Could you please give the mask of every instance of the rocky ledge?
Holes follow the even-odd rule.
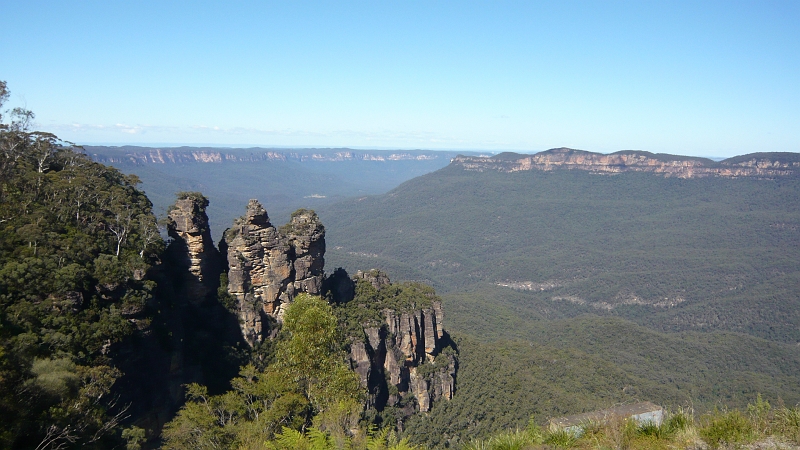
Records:
[[[606,174],[613,174],[625,172],[647,172],[659,174],[669,177],[687,178],[710,177],[743,177],[774,178],[800,175],[800,153],[757,153],[730,158],[719,162],[706,158],[688,157],[653,153],[641,151],[624,151],[608,154],[603,154],[565,148],[558,148],[530,155],[511,153],[503,153],[489,157],[459,156],[453,159],[451,164],[469,171],[489,171],[514,172],[536,170],[549,171],[559,169],[584,170],[595,173]]]
[[[451,399],[454,393],[457,364],[455,347],[443,327],[443,316],[441,302],[437,299],[406,307],[381,308],[382,323],[363,323],[363,335],[352,337],[350,356],[352,365],[370,394],[370,403],[380,411],[386,406],[404,409],[405,416],[417,411],[428,412],[435,401]],[[369,282],[378,292],[392,285],[386,275],[374,270],[367,272],[358,272],[353,278],[354,283]]]

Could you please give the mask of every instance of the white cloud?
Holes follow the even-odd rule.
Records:
[[[525,149],[530,147],[529,143],[500,139],[488,139],[484,136],[471,139],[424,130],[414,131],[385,129],[379,130],[360,130],[344,129],[324,131],[294,129],[290,128],[276,129],[249,127],[221,127],[216,125],[164,126],[157,125],[116,123],[112,125],[106,124],[92,124],[73,123],[69,124],[50,124],[47,129],[73,141],[116,142],[123,143],[132,142],[131,137],[138,136],[135,143],[158,142],[173,142],[180,143],[205,142],[220,146],[247,144],[257,145],[328,146],[375,146],[405,148]]]

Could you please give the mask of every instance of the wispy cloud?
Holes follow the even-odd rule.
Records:
[[[73,140],[92,139],[118,140],[124,142],[136,135],[138,141],[152,140],[190,142],[217,142],[221,145],[244,143],[287,143],[299,145],[370,145],[429,148],[481,148],[492,149],[509,148],[520,149],[529,147],[529,144],[501,139],[473,138],[472,139],[425,130],[363,130],[343,129],[322,131],[287,128],[223,127],[212,125],[167,126],[159,125],[117,123],[113,124],[93,124],[72,123],[47,125],[49,130]]]
[[[122,123],[117,123],[112,125],[98,124],[91,124],[71,123],[69,124],[56,124],[48,125],[47,128],[55,132],[67,132],[84,133],[93,132],[116,133],[121,133],[135,135],[144,134],[148,132],[175,132],[181,129],[178,127],[143,125],[130,125]]]

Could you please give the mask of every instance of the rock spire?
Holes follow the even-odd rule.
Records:
[[[169,250],[178,267],[186,294],[189,302],[198,305],[204,302],[208,296],[215,293],[219,283],[219,278],[223,266],[221,256],[212,241],[208,218],[205,209],[208,205],[208,199],[199,193],[188,192],[179,194],[178,199],[168,212],[168,222],[167,227],[169,236],[173,239]]]
[[[222,247],[227,249],[228,275],[228,292],[237,299],[238,312],[244,337],[252,345],[273,333],[269,323],[282,321],[284,310],[283,305],[290,303],[297,293],[319,294],[322,286],[325,248],[325,230],[314,211],[301,209],[292,214],[290,222],[279,229],[272,225],[267,212],[257,200],[249,200],[245,215],[236,220],[233,227],[226,231]]]

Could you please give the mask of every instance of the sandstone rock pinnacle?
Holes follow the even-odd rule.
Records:
[[[168,213],[168,235],[174,239],[170,246],[170,251],[183,275],[182,279],[189,303],[200,304],[206,300],[207,296],[215,292],[219,284],[219,277],[222,270],[222,261],[218,251],[212,241],[207,215],[205,209],[208,205],[208,200],[199,193],[190,192],[180,194],[175,204]]]
[[[293,214],[290,223],[278,229],[271,224],[267,212],[257,200],[250,200],[246,209],[246,214],[235,221],[234,226],[225,233],[225,243],[229,268],[228,277],[228,290],[237,300],[243,336],[252,345],[272,333],[271,321],[282,321],[284,310],[283,306],[291,301],[299,291],[318,295],[322,286],[325,248],[325,231],[316,214],[309,210],[299,210]]]

